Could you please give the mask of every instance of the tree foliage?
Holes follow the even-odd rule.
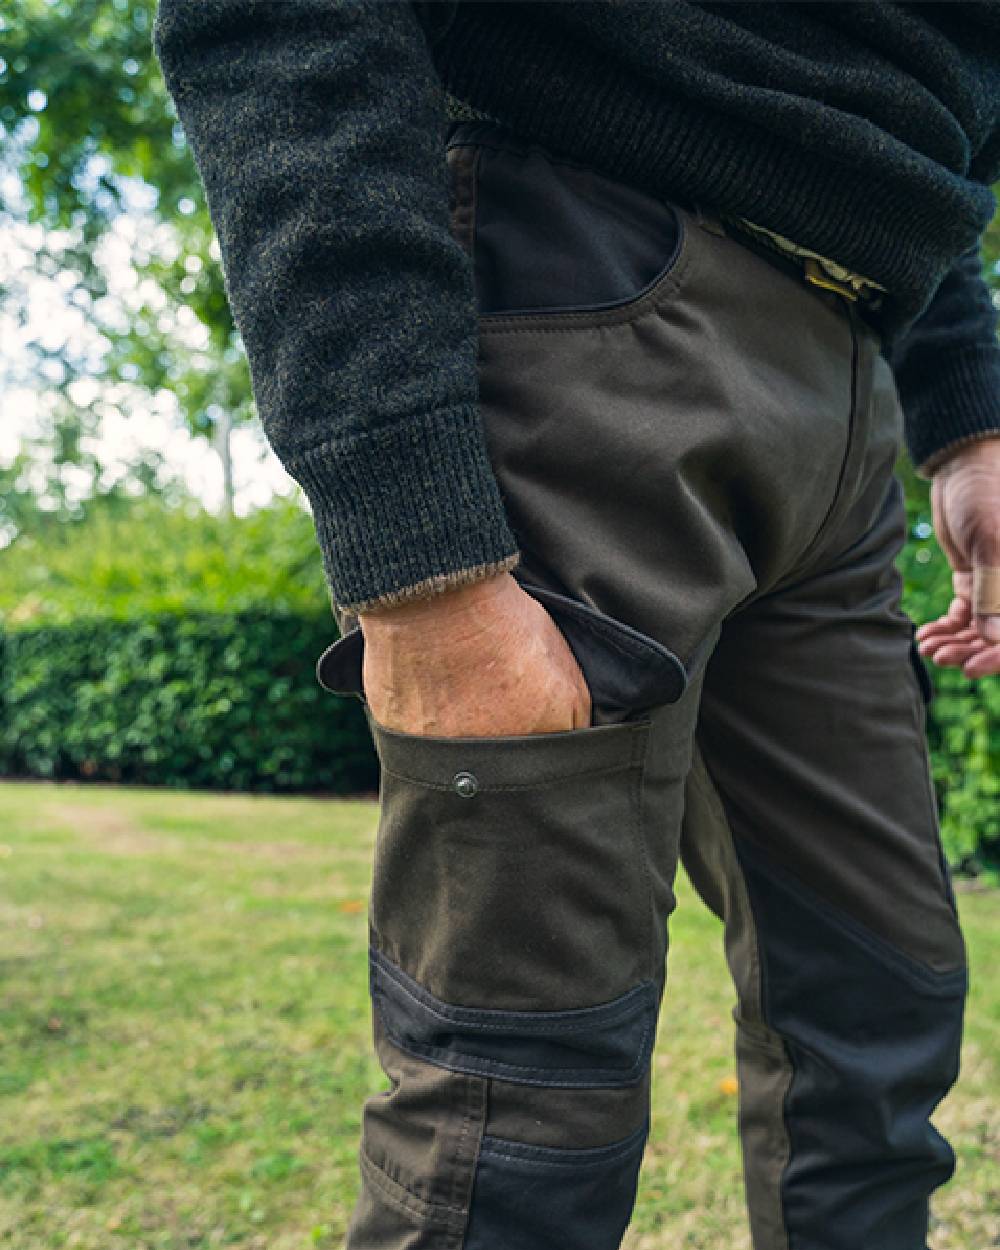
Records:
[[[126,388],[154,393],[169,390],[192,432],[210,437],[223,414],[236,423],[252,418],[249,372],[227,303],[217,249],[202,189],[150,45],[155,5],[151,0],[21,0],[0,18],[0,173],[16,175],[12,182],[0,182],[0,228],[19,222],[45,230],[32,259],[33,275],[56,280],[96,334],[97,354],[69,338],[54,348],[32,342],[25,371],[43,377],[47,392],[59,398],[49,432],[57,463],[86,464],[79,437],[93,431],[98,411],[75,398],[71,384],[83,377]],[[8,279],[0,300],[23,311],[24,281]],[[113,273],[131,268],[124,280],[134,293],[124,311],[113,290]],[[30,512],[30,490],[22,490],[21,511],[7,509],[9,525]],[[138,485],[153,488],[158,465],[149,464]],[[125,217],[135,218],[139,229],[114,233]],[[107,255],[112,238],[116,246],[113,266]]]

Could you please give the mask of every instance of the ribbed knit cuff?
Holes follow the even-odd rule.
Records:
[[[462,406],[409,419],[403,423],[323,445],[285,463],[290,474],[300,483],[309,501],[334,606],[344,612],[357,613],[434,594],[517,566],[518,554],[486,448],[476,406]]]
[[[958,446],[992,435],[1000,435],[1000,345],[982,345],[961,350],[948,357],[945,367],[923,381],[914,411],[907,414],[907,445],[918,476],[929,479],[938,465]]]

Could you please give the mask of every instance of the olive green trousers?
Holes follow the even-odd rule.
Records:
[[[963,944],[941,846],[923,726],[930,686],[899,599],[905,508],[894,472],[903,418],[878,336],[846,297],[814,287],[745,246],[692,205],[666,204],[485,122],[454,123],[448,141],[453,235],[472,257],[479,318],[479,370],[484,433],[522,554],[515,577],[552,612],[593,692],[594,724],[574,731],[518,737],[438,739],[389,731],[368,715],[383,772],[370,914],[374,1043],[391,1087],[365,1104],[360,1189],[348,1250],[615,1250],[630,1219],[648,1127],[650,1057],[657,1025],[669,1055],[673,1012],[664,974],[678,860],[719,918],[732,975],[741,1134],[750,1225],[755,1250],[926,1250],[929,1194],[952,1174],[953,1154],[928,1119],[956,1077],[966,979]],[[362,635],[342,616],[343,636],[318,662],[323,685],[361,696]]]

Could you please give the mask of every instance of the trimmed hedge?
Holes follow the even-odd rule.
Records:
[[[936,695],[930,706],[927,727],[934,781],[941,810],[942,840],[950,864],[967,875],[977,875],[983,868],[1000,868],[1000,684],[995,677],[972,684],[954,669],[932,669]]]
[[[377,787],[377,766],[361,706],[322,691],[314,677],[315,659],[336,634],[311,520],[297,505],[282,500],[245,518],[219,518],[142,499],[49,534],[24,537],[3,553],[0,616],[8,631],[0,684],[6,683],[6,708],[0,703],[0,774],[135,782],[183,787],[356,793]],[[937,694],[929,709],[928,730],[947,858],[966,873],[1000,865],[1000,678],[970,682],[957,671],[930,667]],[[931,533],[928,491],[903,459],[898,467],[906,487],[909,537],[900,559],[907,611],[919,622],[944,612],[951,596],[950,570]]]
[[[229,615],[213,613],[157,614],[136,620],[82,619],[69,624],[23,628],[1,637],[0,718],[0,772],[9,776],[99,780],[175,787],[257,791],[327,790],[342,793],[374,791],[378,783],[377,765],[360,702],[331,695],[317,684],[314,661],[337,634],[329,614],[310,615],[257,608]]]

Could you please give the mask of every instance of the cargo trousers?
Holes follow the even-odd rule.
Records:
[[[593,723],[577,730],[512,737],[435,738],[387,729],[366,710],[382,770],[370,912],[370,981],[376,1051],[390,1085],[364,1105],[360,1195],[347,1237],[348,1250],[616,1250],[630,1219],[649,1123],[650,1061],[656,1028],[670,1052],[670,1000],[664,997],[668,927],[679,859],[722,928],[732,981],[745,1185],[754,1250],[926,1250],[929,1194],[953,1173],[954,1155],[929,1118],[957,1076],[966,978],[964,946],[940,838],[924,731],[931,687],[900,600],[905,511],[895,467],[903,419],[878,332],[846,296],[810,285],[731,236],[712,214],[626,186],[489,121],[452,122],[446,138],[452,234],[471,256],[478,313],[480,402],[485,438],[522,556],[513,574],[560,627],[592,690]],[[337,612],[342,635],[317,662],[321,684],[362,698],[363,638],[353,617]]]

